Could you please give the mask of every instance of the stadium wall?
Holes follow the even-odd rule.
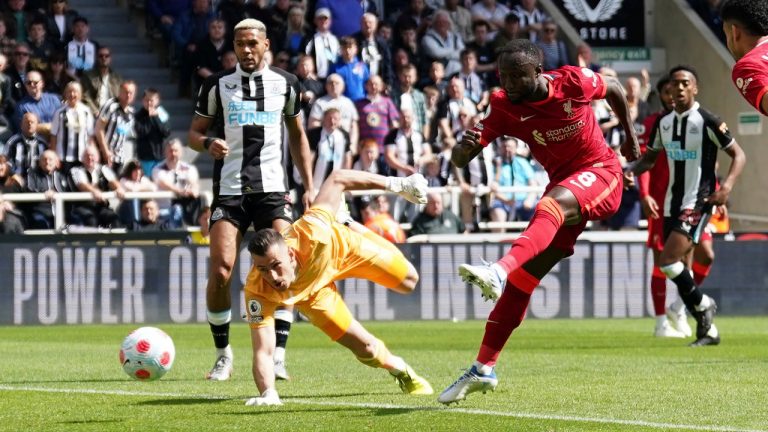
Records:
[[[6,244],[0,262],[0,325],[35,325],[113,323],[190,323],[206,321],[205,298],[209,253],[207,246],[113,246],[85,243],[60,245]],[[534,294],[528,313],[532,318],[619,318],[652,316],[652,305],[648,291],[651,257],[642,242],[580,242],[571,258],[560,263],[542,282]],[[485,319],[492,306],[458,278],[456,268],[461,262],[498,259],[509,245],[496,243],[466,244],[426,244],[402,244],[402,248],[421,272],[421,281],[415,293],[403,296],[361,280],[345,280],[338,285],[353,314],[362,320],[410,320]],[[727,315],[768,314],[768,242],[737,242],[715,241],[716,263],[703,289],[718,301],[720,313]],[[249,271],[250,257],[243,249],[233,274],[233,298],[242,298],[241,289]],[[232,312],[237,316],[244,312],[241,300]],[[667,288],[672,300],[675,295],[671,283]]]

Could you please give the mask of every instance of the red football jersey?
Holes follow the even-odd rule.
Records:
[[[607,89],[601,76],[586,68],[566,66],[543,74],[549,82],[549,93],[546,100],[516,104],[510,102],[504,90],[493,92],[487,114],[473,129],[481,133],[481,145],[486,146],[501,135],[513,136],[528,143],[532,154],[548,173],[551,183],[565,178],[584,168],[600,164],[619,164],[616,155],[608,146],[591,107],[591,101],[604,98]]]
[[[761,109],[761,101],[763,96],[768,90],[768,39],[765,39],[738,61],[736,63],[732,71],[732,79],[739,91],[748,102],[764,115],[768,114]]]
[[[641,196],[648,194],[655,199],[661,208],[663,207],[669,180],[669,169],[665,151],[661,151],[658,155],[655,164],[651,169],[640,175],[640,182]],[[667,114],[667,112],[659,111],[648,116],[644,121],[644,133],[638,139],[640,145],[641,153],[645,153],[651,132],[658,118]]]

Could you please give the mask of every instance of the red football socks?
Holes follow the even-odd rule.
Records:
[[[692,269],[694,274],[694,281],[696,286],[700,286],[709,274],[711,270],[712,265],[711,263],[707,265],[694,261],[692,265]]]
[[[665,314],[666,290],[666,277],[658,266],[654,266],[651,279],[651,292],[655,315],[658,316]]]
[[[482,343],[477,358],[478,362],[492,367],[496,364],[498,357],[506,342],[515,328],[519,326],[523,320],[533,291],[539,284],[539,280],[521,268],[508,275],[506,286],[496,305],[490,314],[488,318]]]
[[[544,197],[538,203],[534,214],[526,230],[514,241],[511,249],[498,263],[509,275],[549,246],[557,232],[564,222],[564,213],[557,201],[549,197]]]

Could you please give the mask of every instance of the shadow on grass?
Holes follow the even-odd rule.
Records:
[[[259,415],[282,414],[296,414],[319,413],[326,412],[330,413],[349,412],[357,412],[363,415],[386,416],[407,414],[418,411],[426,411],[441,410],[441,407],[420,407],[406,408],[402,407],[382,408],[339,406],[309,407],[308,405],[306,409],[289,408],[277,406],[272,406],[268,407],[249,407],[251,410],[233,413],[229,413],[229,415]]]
[[[125,420],[119,419],[111,419],[93,420],[89,420],[85,419],[83,420],[77,420],[61,421],[57,423],[62,424],[88,424],[117,423],[121,423]]]
[[[344,393],[322,394],[315,393],[303,394],[292,393],[290,396],[281,396],[282,399],[288,401],[291,399],[325,399],[334,398],[353,397],[360,396],[383,395],[392,394],[392,392],[357,392],[353,393]]]
[[[195,398],[191,397],[189,398],[168,398],[149,400],[142,401],[131,404],[139,406],[143,405],[152,406],[173,406],[196,405],[205,405],[216,404],[224,402],[228,402],[232,400],[227,398],[216,399],[202,398]]]

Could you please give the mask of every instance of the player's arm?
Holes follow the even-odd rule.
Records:
[[[383,190],[397,193],[413,203],[426,204],[427,180],[420,174],[414,174],[408,177],[389,177],[358,170],[342,170],[334,170],[329,177],[324,181],[313,203],[313,207],[322,207],[334,215],[338,211],[344,192],[354,190]]]
[[[641,158],[627,165],[625,171],[634,175],[638,175],[643,173],[647,171],[654,166],[660,150],[649,148],[642,156]]]
[[[306,134],[302,125],[300,115],[290,117],[285,117],[285,123],[288,133],[289,150],[295,166],[300,174],[305,191],[302,200],[305,208],[309,208],[312,202],[314,189],[311,164],[312,156]]]
[[[266,390],[275,388],[274,367],[273,353],[275,344],[275,335],[274,326],[263,326],[265,327],[251,328],[251,336],[253,355],[252,374],[260,395]]]
[[[605,98],[618,119],[624,130],[627,138],[621,147],[621,154],[629,161],[633,161],[640,158],[640,149],[636,133],[634,129],[624,90],[620,82],[614,77],[602,77],[606,87]]]
[[[480,132],[470,129],[465,132],[461,140],[452,150],[451,157],[451,161],[457,168],[465,168],[469,162],[482,152],[483,147],[480,143]]]
[[[717,206],[726,204],[729,194],[742,171],[745,164],[745,155],[738,143],[734,140],[732,143],[723,149],[731,158],[732,160],[727,176],[720,185],[720,188],[707,198],[707,202]]]
[[[208,130],[213,122],[213,118],[205,117],[198,114],[194,114],[188,134],[188,138],[189,146],[194,150],[200,152],[207,152],[215,159],[222,159],[228,154],[229,148],[225,140],[220,138],[207,136]]]

